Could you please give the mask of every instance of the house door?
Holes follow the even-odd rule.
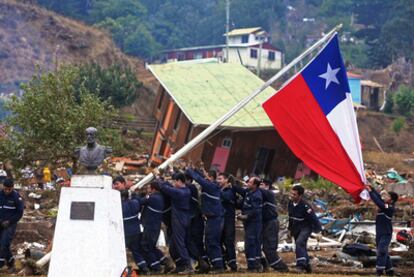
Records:
[[[275,154],[275,150],[263,147],[259,147],[258,152],[257,150],[253,171],[254,174],[259,175],[263,174],[266,175],[268,174]]]
[[[225,171],[230,152],[230,149],[232,144],[232,140],[230,138],[227,138],[223,139],[222,144],[223,145],[216,147],[211,165],[211,168],[216,170],[220,172],[224,172]]]
[[[370,99],[370,108],[374,110],[379,110],[379,101],[378,97],[379,93],[379,89],[377,88],[375,88],[371,90]]]

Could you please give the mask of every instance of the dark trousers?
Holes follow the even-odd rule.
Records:
[[[205,259],[203,260],[207,259],[206,250],[205,251],[204,240],[204,221],[201,215],[196,215],[191,219],[191,223],[189,229],[189,234],[187,244],[189,253],[192,258],[196,260]]]
[[[226,261],[228,266],[232,268],[237,268],[236,254],[235,247],[235,218],[234,216],[232,217],[224,217],[224,224],[222,236],[221,241],[224,246],[223,251],[224,256],[225,260]]]
[[[295,240],[296,248],[296,266],[301,267],[307,267],[309,263],[309,257],[307,251],[307,242],[312,232],[312,230],[310,227],[306,228],[306,227],[299,230],[297,230],[293,231],[293,236]]]
[[[261,256],[261,240],[262,226],[262,222],[259,220],[253,221],[251,220],[244,223],[245,235],[245,253],[247,261],[248,269],[256,269],[259,264]]]
[[[389,271],[393,270],[392,265],[392,264],[388,251],[392,236],[391,234],[386,234],[384,235],[377,235],[376,238],[377,253],[376,268],[378,273],[383,273],[384,270]]]
[[[14,224],[4,229],[0,228],[0,267],[4,266],[5,263],[9,263],[13,260],[13,256],[10,249],[11,243],[14,237],[14,236],[16,229],[17,224]]]
[[[224,220],[225,219],[221,216],[217,217],[211,217],[207,218],[206,222],[205,231],[205,240],[207,252],[210,262],[215,269],[223,269],[223,262],[220,241],[221,243],[221,236],[223,228]]]
[[[125,235],[125,242],[126,248],[130,250],[133,256],[135,262],[139,268],[143,268],[147,267],[146,261],[145,260],[142,255],[141,244],[141,235],[139,232],[138,234],[130,235]]]
[[[191,266],[190,259],[186,243],[187,239],[187,234],[189,227],[189,219],[185,219],[177,220],[173,214],[171,223],[172,229],[171,240],[169,248],[169,252],[175,263],[177,268],[183,268]]]
[[[282,260],[278,255],[277,251],[278,245],[279,223],[278,219],[275,219],[264,222],[263,221],[262,244],[262,248],[265,255],[268,263],[270,267],[276,268]]]
[[[160,270],[160,265],[161,261],[160,260],[163,256],[162,252],[156,247],[156,243],[157,243],[160,232],[160,229],[152,229],[144,226],[144,230],[142,234],[141,245],[142,250],[142,254],[149,267],[154,270]]]

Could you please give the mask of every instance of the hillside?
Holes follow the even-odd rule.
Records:
[[[73,64],[88,62],[95,62],[103,66],[109,65],[115,62],[130,65],[137,73],[138,79],[148,86],[153,78],[145,69],[143,62],[137,59],[126,56],[116,47],[109,35],[99,30],[61,16],[31,4],[19,2],[12,0],[0,0],[0,95],[5,95],[16,92],[21,82],[27,82],[38,69],[42,72],[53,70],[58,66],[68,63]],[[144,89],[142,97],[147,98],[153,96]],[[146,105],[142,105],[145,111]]]

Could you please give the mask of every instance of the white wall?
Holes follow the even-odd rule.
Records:
[[[239,54],[238,56],[237,49],[238,49],[242,60],[243,65],[255,68],[257,68],[258,63],[258,59],[252,58],[250,56],[250,47],[244,47],[242,48],[229,48],[229,62],[234,63],[240,63]],[[268,61],[268,54],[269,50],[265,49],[262,49],[262,53],[261,68],[264,69],[280,69],[282,66],[282,55],[280,51],[275,51],[275,61]],[[260,52],[259,48],[252,48],[257,50],[258,57]]]
[[[232,36],[230,37],[229,38],[229,44],[242,44],[242,36]],[[258,40],[256,40],[256,36],[253,34],[249,34],[248,37],[248,41],[245,43],[255,43],[260,41]]]

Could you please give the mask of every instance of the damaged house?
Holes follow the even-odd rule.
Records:
[[[156,65],[150,65],[149,69],[154,75],[159,83],[154,109],[154,115],[157,121],[157,127],[153,142],[150,160],[153,165],[159,164],[224,114],[254,90],[261,86],[264,82],[241,64],[219,63],[215,60],[203,60],[199,61],[180,62]],[[185,159],[194,163],[203,161],[206,168],[215,168],[221,171],[226,171],[240,177],[252,172],[266,176],[273,179],[279,176],[294,176],[299,162],[274,129],[271,122],[260,104],[276,91],[269,87],[244,108],[237,113],[214,132],[203,142],[186,155]]]

